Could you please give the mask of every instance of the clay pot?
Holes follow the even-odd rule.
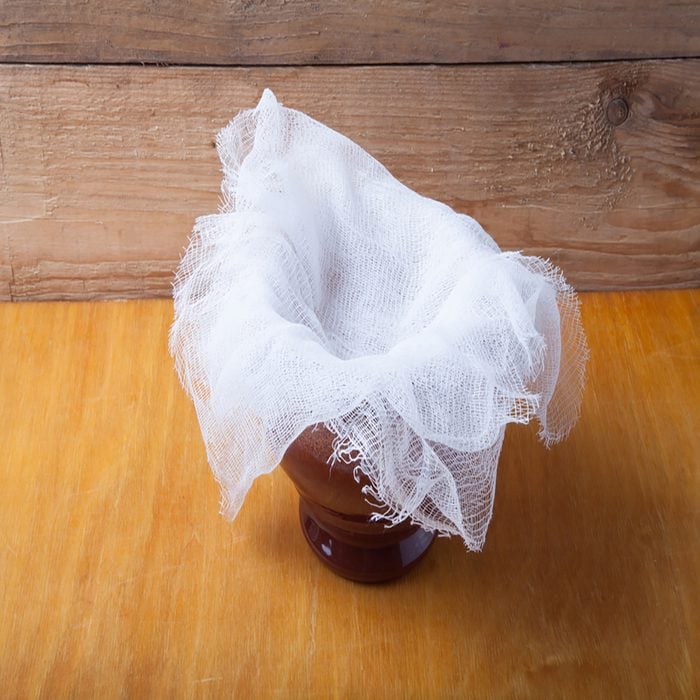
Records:
[[[308,428],[290,445],[282,462],[282,467],[294,483],[300,495],[299,511],[302,530],[310,547],[323,562],[336,573],[351,580],[363,582],[380,582],[397,578],[408,572],[425,554],[436,536],[406,521],[388,528],[385,522],[370,522],[370,515],[377,510],[366,502],[361,488],[369,482],[363,475],[359,484],[352,473],[356,464],[337,461],[332,467],[327,463],[332,453],[333,434],[323,425]]]

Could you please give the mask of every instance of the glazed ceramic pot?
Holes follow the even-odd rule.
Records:
[[[300,496],[299,510],[302,531],[312,550],[334,572],[346,578],[362,582],[380,582],[398,578],[410,570],[425,555],[436,535],[406,521],[387,528],[385,522],[371,522],[371,514],[377,510],[366,501],[361,488],[370,482],[363,475],[357,483],[353,475],[357,462],[344,463],[338,460],[332,467],[327,463],[332,453],[333,433],[323,426],[319,425],[306,429],[289,447],[282,462],[282,467],[295,484]]]

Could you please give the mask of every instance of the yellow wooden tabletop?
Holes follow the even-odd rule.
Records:
[[[218,515],[218,488],[210,474],[193,408],[178,383],[165,343],[173,309],[169,301],[0,304],[0,690],[2,697],[512,697],[699,697],[700,689],[700,291],[584,294],[583,316],[592,352],[581,420],[568,442],[546,451],[528,426],[509,429],[499,468],[494,515],[483,553],[468,553],[459,540],[439,539],[419,568],[397,583],[374,587],[342,581],[320,565],[303,540],[298,524],[294,489],[280,469],[255,484],[233,525]]]

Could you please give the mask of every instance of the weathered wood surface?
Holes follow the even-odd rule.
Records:
[[[77,2],[73,0],[4,0],[0,5],[0,60],[27,62],[154,62],[237,65],[436,63],[543,61],[700,56],[700,5],[694,0],[666,3],[655,0],[588,0],[582,3],[557,3],[550,0],[461,0],[457,2],[406,0],[326,0],[322,3],[305,0],[238,0],[223,2],[215,0],[134,0]]]
[[[469,555],[460,541],[439,539],[415,572],[393,585],[374,587],[346,582],[321,567],[302,538],[293,486],[279,469],[256,482],[237,519],[231,526],[218,515],[218,488],[210,473],[194,412],[179,384],[165,346],[173,305],[166,300],[116,303],[0,304],[0,686],[4,698],[290,697],[295,698],[696,698],[700,696],[700,403],[700,290],[582,295],[582,312],[592,351],[581,419],[568,441],[546,451],[533,432],[518,425],[509,428],[499,468],[494,515],[483,553]]]
[[[170,294],[171,276],[196,216],[217,210],[220,174],[213,136],[239,109],[254,106],[264,86],[271,86],[286,105],[303,110],[356,140],[408,185],[476,217],[502,246],[551,257],[579,287],[599,289],[697,285],[700,273],[700,60],[594,64],[443,67],[285,68],[230,69],[114,67],[0,66],[0,299],[126,297]],[[616,127],[610,102],[622,96],[629,105],[629,117]]]

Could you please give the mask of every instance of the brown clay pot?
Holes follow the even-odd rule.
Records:
[[[377,510],[366,501],[361,488],[369,482],[363,475],[359,484],[352,475],[356,464],[337,461],[332,467],[327,463],[331,455],[334,436],[326,427],[319,425],[306,429],[289,447],[282,462],[282,467],[294,483],[300,495],[299,511],[302,530],[310,547],[323,562],[336,573],[348,579],[363,582],[383,582],[400,577],[412,568],[425,554],[435,538],[435,534],[427,532],[407,520],[388,528],[385,522],[370,522],[370,515]]]

